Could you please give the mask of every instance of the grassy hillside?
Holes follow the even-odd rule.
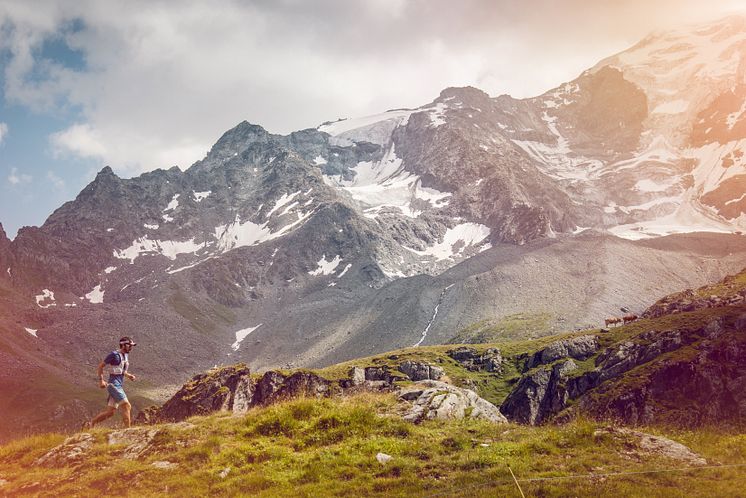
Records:
[[[65,438],[55,434],[32,437],[0,447],[0,494],[50,496],[114,494],[128,496],[462,496],[473,493],[483,496],[520,496],[508,468],[512,469],[527,496],[722,496],[737,496],[746,486],[744,467],[727,467],[746,462],[746,435],[712,431],[662,433],[685,444],[708,460],[708,467],[697,468],[688,463],[644,450],[633,437],[616,437],[599,431],[604,425],[581,420],[562,426],[529,427],[512,425],[498,426],[478,421],[458,422],[430,421],[416,426],[391,415],[397,408],[392,395],[366,394],[340,399],[298,399],[251,411],[239,418],[221,414],[190,419],[186,429],[177,425],[162,425],[149,450],[135,461],[122,458],[123,445],[107,445],[108,430],[94,430],[96,442],[79,464],[38,466],[33,462]],[[379,451],[394,457],[384,465],[375,459]],[[171,468],[156,468],[155,461],[177,464]]]
[[[266,407],[253,408],[240,417],[224,413],[192,418],[185,423],[137,427],[127,433],[151,437],[133,460],[125,457],[132,447],[108,439],[120,433],[101,428],[92,432],[91,446],[83,450],[80,459],[50,464],[36,463],[37,459],[66,439],[61,433],[35,436],[0,446],[0,496],[85,496],[112,493],[128,496],[459,496],[519,496],[518,484],[527,496],[739,496],[746,487],[746,435],[739,424],[700,426],[695,430],[681,428],[679,417],[700,409],[699,402],[681,393],[674,393],[675,406],[661,406],[673,415],[656,426],[636,427],[638,431],[666,436],[689,447],[708,462],[702,466],[644,443],[640,435],[613,426],[610,422],[587,420],[582,414],[564,425],[522,426],[513,424],[497,425],[483,421],[426,421],[418,426],[401,420],[395,394],[362,392],[329,398],[288,400]],[[724,342],[734,347],[744,342],[743,324],[746,304],[702,308],[644,319],[605,331],[594,329],[529,340],[506,340],[467,346],[479,352],[498,347],[503,359],[501,371],[470,370],[447,354],[458,345],[410,348],[346,362],[314,372],[332,381],[346,378],[351,367],[386,366],[395,374],[397,366],[409,359],[442,367],[451,383],[473,387],[484,397],[499,406],[525,372],[528,358],[557,340],[588,334],[597,335],[601,349],[585,361],[577,361],[576,377],[596,368],[596,358],[609,346],[653,343],[659,335],[674,331],[681,336],[683,346],[662,354],[603,384],[586,398],[599,406],[644,386],[665,365],[685,364],[699,355],[704,341]],[[732,295],[746,286],[740,275],[696,293],[710,297],[719,291]],[[723,357],[718,365],[726,370],[738,359]],[[378,452],[393,457],[384,464],[376,460]]]
[[[549,313],[544,312],[535,314],[523,313],[508,315],[496,321],[480,321],[462,330],[448,342],[453,344],[464,343],[472,344],[493,342],[499,340],[540,337],[549,334],[555,317]]]

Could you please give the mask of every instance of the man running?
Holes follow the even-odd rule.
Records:
[[[84,422],[83,429],[91,428],[97,424],[113,416],[117,409],[120,409],[124,427],[131,427],[131,405],[123,389],[124,377],[134,381],[136,376],[128,372],[129,363],[128,354],[136,344],[131,338],[125,336],[119,340],[119,350],[110,352],[98,367],[99,384],[102,389],[108,390],[107,408],[89,421]],[[108,383],[104,381],[104,369],[108,366],[109,375]]]

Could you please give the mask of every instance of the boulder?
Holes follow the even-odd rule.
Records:
[[[365,376],[365,370],[359,367],[354,366],[356,367],[352,367],[348,373],[348,378],[349,376],[351,386],[358,386],[363,385],[366,379]]]
[[[552,415],[558,413],[566,407],[569,397],[568,390],[565,385],[569,373],[577,369],[577,365],[570,359],[550,366],[540,368],[529,374],[524,375],[500,407],[500,411],[510,420],[526,424],[537,425],[548,419]]]
[[[598,338],[594,335],[585,335],[577,337],[561,340],[553,343],[532,355],[528,360],[526,364],[526,370],[530,369],[540,365],[551,363],[559,359],[568,357],[580,360],[585,360],[594,354],[599,348]]]
[[[414,381],[429,380],[438,380],[446,374],[443,369],[439,367],[430,365],[423,363],[408,360],[398,366],[398,370]]]
[[[707,461],[702,457],[683,444],[677,442],[662,436],[653,435],[623,427],[606,427],[595,430],[593,434],[596,438],[608,436],[618,440],[624,444],[627,453],[632,453],[634,456],[646,458],[652,456],[661,456],[691,465],[706,465]]]
[[[255,387],[254,396],[252,399],[252,405],[265,404],[275,397],[281,388],[286,378],[285,375],[275,371],[267,371],[262,377]]]
[[[393,379],[388,367],[386,366],[380,367],[365,367],[365,381],[383,381],[389,383],[391,383]]]
[[[456,387],[440,381],[426,380],[417,382],[401,390],[399,398],[401,402],[408,404],[404,419],[416,423],[429,419],[450,419],[479,418],[489,420],[496,423],[506,423],[507,421],[495,405],[481,398],[473,391]]]
[[[502,363],[502,357],[500,351],[496,348],[492,348],[486,349],[482,354],[478,353],[476,349],[467,347],[461,347],[447,351],[447,354],[456,361],[460,363],[470,371],[477,371],[484,370],[496,373],[500,371]]]
[[[123,449],[118,453],[118,457],[129,460],[135,460],[148,453],[152,448],[154,438],[161,432],[161,429],[146,427],[132,427],[130,428],[110,432],[107,437],[107,443],[110,445],[122,445]]]
[[[232,409],[233,413],[238,414],[245,413],[250,408],[253,397],[255,385],[249,375],[240,378],[233,394],[233,404]]]
[[[147,410],[138,415],[137,421],[142,423],[147,422],[180,421],[195,415],[203,415],[220,410],[233,410],[234,406],[240,412],[246,409],[246,396],[253,390],[249,367],[243,364],[238,364],[233,366],[213,369],[195,376],[188,382],[170,399],[158,410]]]
[[[271,401],[296,397],[321,397],[331,395],[331,383],[327,380],[311,372],[306,372],[300,371],[292,374],[285,380],[274,398],[270,398]]]
[[[71,465],[79,463],[92,447],[95,443],[95,437],[87,433],[80,433],[67,438],[64,442],[35,460],[34,465],[55,467]]]

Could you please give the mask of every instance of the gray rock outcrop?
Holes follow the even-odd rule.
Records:
[[[445,374],[444,370],[440,367],[434,366],[419,362],[408,360],[398,366],[398,370],[414,381],[431,380],[440,380]]]
[[[417,382],[401,390],[399,398],[402,402],[408,403],[409,407],[403,418],[416,423],[431,419],[448,419],[479,418],[489,420],[496,423],[507,423],[506,419],[500,412],[496,406],[480,397],[473,391],[467,389],[459,388],[443,382],[428,380]]]
[[[573,358],[579,360],[584,360],[595,354],[599,347],[598,338],[594,335],[585,335],[577,337],[561,340],[553,343],[532,355],[527,362],[526,367],[528,369],[533,368],[539,365],[551,363],[561,358]]]
[[[146,454],[152,448],[154,439],[161,429],[144,427],[134,427],[110,432],[107,436],[107,443],[110,445],[119,445],[123,446],[122,452],[118,452],[118,456],[123,459],[134,460]]]
[[[149,424],[167,421],[177,422],[196,415],[204,415],[217,411],[225,410],[238,414],[244,413],[253,406],[266,405],[284,399],[295,397],[319,397],[331,395],[333,389],[330,381],[310,372],[299,371],[288,376],[276,371],[268,371],[258,381],[252,380],[248,367],[242,364],[214,369],[196,376],[187,383],[170,399],[161,407],[150,407],[138,414],[137,421],[144,424]]]
[[[619,345],[604,351],[596,358],[596,363],[599,368],[601,381],[615,377],[641,364],[649,361],[667,352],[675,350],[682,346],[682,335],[677,331],[672,331],[661,333],[651,331],[641,335],[637,341],[626,341]]]
[[[142,417],[138,416],[138,421],[144,422],[165,421],[181,421],[191,416],[202,415],[221,410],[227,410],[232,411],[235,406],[239,412],[246,410],[246,396],[253,390],[249,387],[252,383],[249,367],[243,364],[233,366],[215,369],[197,375],[188,382],[171,398],[161,407],[155,411],[147,411]]]
[[[524,375],[500,407],[500,411],[510,420],[526,424],[536,425],[542,423],[551,415],[564,409],[569,398],[568,392],[565,384],[568,378],[568,374],[577,368],[576,364],[570,359],[551,366],[542,367],[531,373]]]
[[[478,353],[476,349],[467,347],[461,347],[447,351],[447,354],[456,361],[460,363],[470,371],[478,371],[483,370],[496,373],[500,371],[503,359],[500,351],[496,348],[492,348],[486,349],[482,354]]]
[[[606,427],[595,430],[593,434],[595,438],[609,436],[615,439],[621,440],[626,444],[628,453],[636,454],[639,457],[662,456],[673,460],[677,460],[685,463],[689,465],[706,465],[708,461],[699,455],[686,446],[663,436],[654,435],[622,427]]]
[[[61,444],[51,450],[35,460],[34,465],[41,466],[49,466],[56,467],[70,465],[80,462],[82,459],[95,444],[95,437],[87,433],[80,433],[69,437]]]

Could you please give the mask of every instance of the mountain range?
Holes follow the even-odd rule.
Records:
[[[132,367],[143,375],[133,400],[159,400],[194,373],[218,364],[246,361],[255,369],[321,366],[397,348],[447,343],[469,331],[491,331],[501,337],[533,337],[597,326],[622,308],[640,312],[665,294],[715,281],[744,268],[746,253],[746,17],[730,17],[717,22],[653,34],[627,50],[603,60],[573,80],[534,98],[491,97],[477,88],[447,88],[430,104],[361,118],[331,121],[284,136],[245,121],[226,132],[203,158],[184,171],[175,167],[124,180],[107,167],[73,200],[58,208],[41,227],[23,227],[11,241],[0,226],[0,386],[6,395],[0,404],[10,430],[67,423],[90,412],[101,400],[92,380],[97,363],[126,334],[139,341]]]

